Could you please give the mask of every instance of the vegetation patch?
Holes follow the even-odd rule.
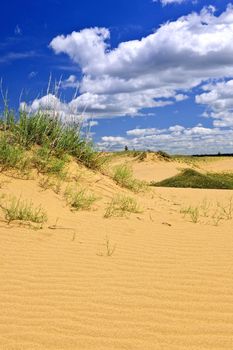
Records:
[[[72,210],[76,211],[81,210],[90,210],[93,204],[97,199],[97,197],[93,194],[89,193],[86,189],[82,189],[78,191],[68,187],[65,192],[65,197],[67,201],[67,203],[71,206]]]
[[[10,153],[13,159],[13,154],[18,157],[15,161],[10,163],[11,167],[18,164],[19,150],[30,150],[38,146],[42,147],[43,151],[37,153],[35,163],[40,170],[45,165],[49,172],[55,172],[57,167],[60,169],[65,156],[70,155],[87,167],[98,171],[109,158],[102,153],[97,152],[94,147],[88,136],[83,136],[82,129],[82,124],[77,122],[69,123],[63,123],[61,119],[57,117],[55,112],[47,113],[40,112],[33,114],[29,114],[22,110],[18,119],[16,119],[13,113],[6,108],[1,124],[1,129],[4,136],[4,142],[0,147],[2,147],[2,158],[0,158],[0,163],[4,165],[4,158]],[[9,163],[8,157],[5,163]]]
[[[51,155],[49,148],[45,147],[40,147],[35,153],[35,154],[32,159],[32,163],[39,173],[46,174],[50,174],[55,175],[59,177],[64,178],[66,174],[65,170],[66,162],[65,156],[59,158]]]
[[[170,161],[172,158],[167,152],[160,150],[155,153],[161,160]]]
[[[109,204],[104,215],[105,218],[108,218],[112,216],[119,217],[127,216],[128,214],[133,213],[140,213],[141,211],[135,199],[134,198],[123,195],[118,195],[114,197],[113,197],[112,201]]]
[[[184,169],[181,173],[177,175],[159,182],[152,182],[150,185],[160,187],[168,187],[189,188],[215,189],[233,189],[233,173],[211,173],[203,174],[192,169]]]
[[[116,167],[115,168],[113,176],[114,181],[119,185],[122,187],[126,188],[136,193],[137,193],[146,189],[146,183],[144,182],[133,178],[133,173],[131,168],[124,164],[125,165],[120,165]]]
[[[10,143],[10,140],[8,139],[4,136],[3,135],[0,139],[0,172],[13,169],[24,170],[27,166],[27,159],[25,155],[25,151],[19,146]]]
[[[41,224],[45,223],[47,220],[47,216],[44,210],[40,207],[34,207],[32,203],[33,202],[22,201],[21,198],[17,198],[13,197],[8,200],[7,201],[5,197],[2,197],[0,206],[4,213],[5,221],[6,219],[9,225],[11,222],[16,220]]]
[[[233,214],[233,202],[231,196],[225,203],[215,202],[217,203],[207,201],[206,199],[197,205],[196,206],[190,205],[186,207],[181,207],[180,212],[184,217],[188,216],[192,223],[196,223],[200,223],[199,222],[207,224],[211,224],[217,227],[221,221],[232,220]]]

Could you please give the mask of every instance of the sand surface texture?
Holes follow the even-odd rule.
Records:
[[[0,192],[30,200],[36,205],[40,204],[48,212],[48,221],[41,230],[34,230],[17,222],[7,225],[1,212],[0,233],[0,349],[5,350],[75,350],[186,350],[208,350],[233,349],[233,219],[222,212],[229,209],[232,191],[153,188],[146,192],[136,195],[118,186],[108,177],[81,168],[79,182],[93,191],[99,198],[91,211],[71,212],[61,194],[54,193],[50,188],[44,192],[38,184],[38,179],[22,180],[2,175]],[[107,204],[115,194],[121,192],[134,197],[143,209],[142,213],[132,214],[127,218],[112,217],[108,219],[103,217]],[[135,174],[143,179],[163,179],[167,172],[167,177],[176,172],[177,164],[153,162],[135,164]],[[198,207],[199,211],[197,222],[182,212],[189,206]],[[111,256],[107,256],[107,247],[115,249]]]

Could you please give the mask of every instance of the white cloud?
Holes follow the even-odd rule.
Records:
[[[113,144],[117,145],[123,145],[126,141],[126,139],[122,137],[121,137],[106,136],[102,137],[102,141],[107,144],[115,143]]]
[[[63,88],[79,88],[80,84],[75,75],[70,75],[66,80],[62,81],[61,85],[62,85]]]
[[[153,0],[153,2],[157,2],[159,1],[161,2],[163,6],[170,4],[180,4],[185,2],[187,0]]]
[[[165,130],[161,130],[154,128],[149,128],[143,129],[138,128],[130,130],[129,130],[126,132],[128,136],[138,136],[153,135],[162,133]]]
[[[220,16],[215,16],[213,7],[204,8],[200,13],[193,13],[162,25],[153,33],[139,40],[133,40],[126,42],[122,42],[115,48],[111,48],[109,43],[110,31],[106,28],[94,28],[84,29],[79,32],[74,32],[66,36],[62,35],[58,36],[51,41],[50,46],[56,54],[66,53],[81,71],[82,77],[79,84],[73,75],[62,86],[79,86],[79,96],[69,103],[67,107],[80,112],[85,109],[86,113],[95,118],[134,115],[141,115],[144,108],[153,108],[175,103],[187,99],[187,92],[209,79],[219,79],[225,77],[233,77],[233,5],[228,5],[227,9]]]
[[[9,64],[9,63],[14,61],[19,60],[25,59],[37,56],[38,55],[34,52],[36,51],[29,51],[25,52],[10,52],[6,54],[1,56],[0,59],[0,63],[5,63]]]
[[[212,129],[203,127],[198,125],[192,128],[185,128],[179,125],[175,125],[167,129],[135,129],[126,132],[127,137],[111,136],[104,136],[98,144],[100,149],[109,150],[116,150],[123,149],[126,144],[131,149],[135,149],[139,150],[148,149],[155,151],[161,149],[171,153],[196,154],[224,152],[232,152],[233,148],[233,131],[231,128],[230,130],[215,128]]]
[[[220,127],[233,126],[233,80],[227,80],[229,81],[224,81],[211,84],[204,85],[202,89],[206,92],[196,96],[196,102],[208,106],[204,116],[214,118],[214,125]]]

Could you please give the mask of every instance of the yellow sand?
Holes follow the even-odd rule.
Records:
[[[129,192],[118,187],[108,177],[83,170],[78,182],[87,187],[101,197],[95,205],[93,210],[73,213],[67,206],[61,194],[56,194],[51,190],[41,191],[37,180],[20,180],[2,176],[0,180],[10,181],[3,184],[0,193],[12,194],[27,199],[31,199],[35,205],[40,204],[46,209],[49,219],[42,230],[36,231],[15,223],[8,226],[1,215],[0,230],[0,304],[0,349],[7,350],[64,350],[127,350],[180,350],[184,349],[201,350],[233,349],[233,239],[232,220],[222,220],[216,227],[210,218],[200,218],[197,223],[191,222],[191,218],[180,213],[181,208],[190,205],[197,205],[208,199],[213,206],[217,202],[227,205],[232,195],[232,191],[172,189],[154,189],[144,194],[133,195]],[[143,214],[133,214],[128,218],[103,218],[106,206],[113,195],[120,192],[127,193],[135,198],[144,210]],[[151,167],[156,170],[157,178],[163,178],[166,167],[168,176],[172,173],[171,167],[176,168],[174,164],[157,162],[157,166],[148,163],[144,170],[141,162],[142,171],[141,178],[146,178],[146,171]],[[116,247],[112,256],[106,256],[106,235],[111,247]]]

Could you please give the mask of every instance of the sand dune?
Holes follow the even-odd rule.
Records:
[[[19,180],[1,176],[2,181],[6,179],[10,182],[2,184],[1,193],[12,194],[31,200],[37,205],[41,204],[48,213],[49,220],[41,230],[33,230],[15,223],[7,225],[2,218],[0,225],[0,242],[1,246],[0,265],[0,301],[1,305],[0,322],[0,349],[9,350],[75,349],[86,350],[120,350],[124,349],[141,350],[180,350],[184,349],[201,350],[233,349],[233,267],[232,263],[233,247],[232,220],[221,220],[216,227],[211,217],[201,217],[197,223],[193,223],[189,216],[184,217],[180,212],[181,208],[188,205],[198,205],[207,199],[213,206],[216,201],[226,206],[232,195],[232,191],[172,189],[155,188],[145,193],[135,195],[119,187],[109,177],[81,169],[79,182],[100,196],[92,211],[71,212],[60,194],[56,194],[51,190],[41,191],[37,180]],[[128,218],[114,218],[104,219],[103,215],[107,204],[114,194],[120,192],[127,193],[135,198],[144,210],[142,214],[133,214]],[[177,164],[167,163],[157,164],[157,169],[161,166],[160,179],[176,170]],[[153,175],[146,175],[155,165],[142,163],[135,167],[135,175],[140,174],[139,166],[144,167],[145,175],[138,176],[147,180]],[[111,246],[116,246],[112,256],[106,256],[106,235]]]

